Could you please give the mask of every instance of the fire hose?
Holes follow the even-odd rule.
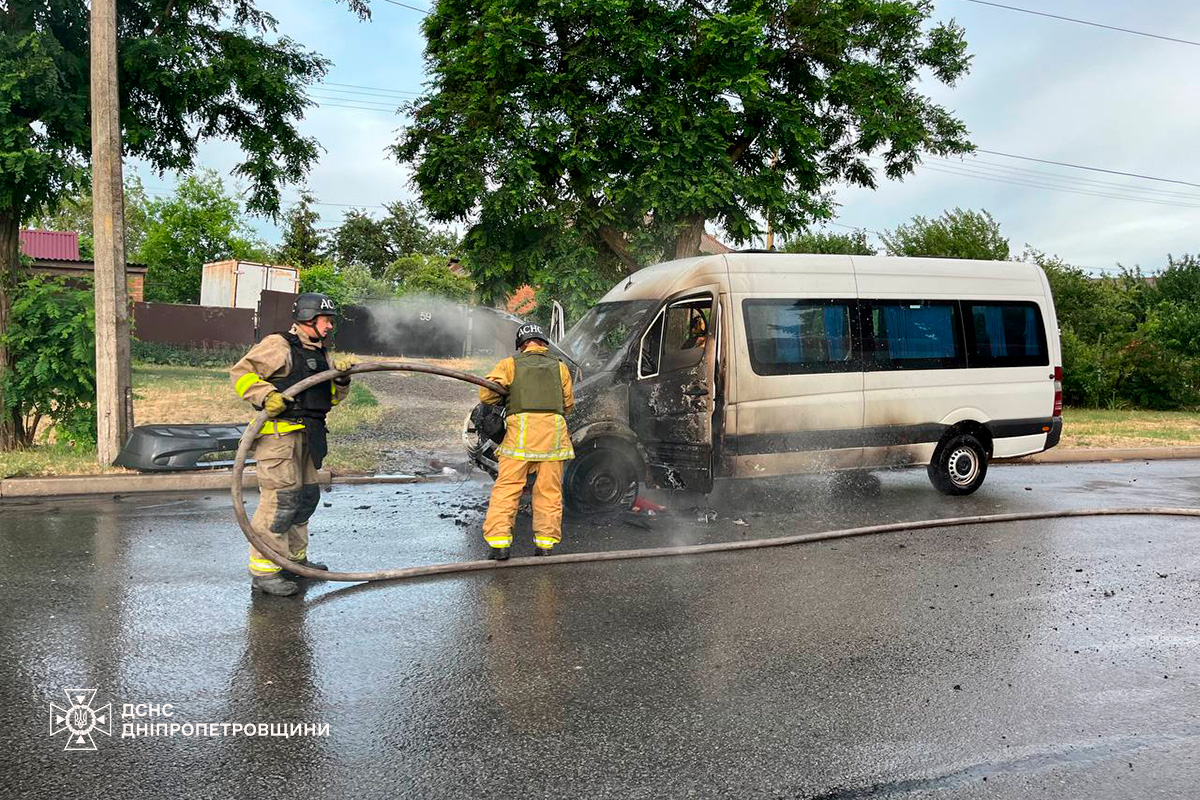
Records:
[[[303,577],[338,582],[384,581],[487,570],[563,564],[693,555],[795,545],[895,532],[981,524],[1101,516],[1157,516],[1200,517],[1200,508],[1146,507],[1080,509],[981,515],[883,524],[778,537],[689,545],[564,554],[533,558],[517,558],[504,561],[484,560],[360,572],[346,572],[317,570],[291,561],[251,526],[245,507],[243,492],[243,474],[247,456],[269,415],[263,409],[248,425],[240,441],[234,464],[232,495],[235,516],[246,538],[259,552],[282,568]],[[469,382],[506,395],[507,391],[497,384],[469,373],[422,363],[392,363],[372,362],[356,365],[344,371],[330,370],[306,378],[282,393],[290,400],[313,385],[351,374],[386,371],[420,372]]]

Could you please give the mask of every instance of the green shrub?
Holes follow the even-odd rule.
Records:
[[[11,314],[4,341],[12,353],[13,369],[5,374],[5,401],[10,412],[16,410],[19,421],[18,440],[24,446],[33,445],[41,421],[50,420],[58,440],[76,446],[93,446],[96,440],[95,391],[95,345],[94,300],[90,279],[72,278],[70,282],[36,275],[20,283],[11,307]]]
[[[145,342],[135,339],[131,343],[131,356],[134,361],[147,364],[217,368],[222,367],[228,368],[242,358],[250,346],[190,347],[173,344]]]

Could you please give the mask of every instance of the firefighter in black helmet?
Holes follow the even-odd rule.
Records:
[[[348,394],[350,379],[347,375],[312,387],[288,402],[281,393],[305,378],[332,368],[344,370],[354,365],[352,357],[330,357],[324,345],[338,318],[336,301],[321,293],[300,293],[293,305],[293,324],[287,332],[265,336],[229,371],[236,394],[257,408],[266,408],[272,418],[264,426],[255,444],[256,471],[260,489],[260,501],[250,524],[293,561],[322,571],[326,566],[308,560],[308,522],[320,499],[317,473],[327,452],[325,415]],[[286,597],[297,592],[296,575],[282,569],[251,546],[249,562],[253,590]]]
[[[490,547],[489,558],[505,561],[509,556],[520,498],[529,474],[536,473],[532,500],[535,556],[549,555],[562,536],[562,481],[565,461],[575,457],[565,417],[574,406],[571,376],[567,366],[549,352],[548,337],[539,325],[528,323],[518,329],[515,344],[516,354],[499,362],[486,377],[509,390],[506,398],[487,388],[480,388],[480,400],[486,404],[507,406],[505,438],[497,450],[498,471],[483,526],[484,538]]]

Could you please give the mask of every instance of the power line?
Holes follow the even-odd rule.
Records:
[[[346,84],[324,81],[319,84],[323,87],[337,87],[324,89],[328,91],[343,92],[349,94],[359,94],[369,96],[419,97],[420,93],[404,90],[396,90],[379,87]],[[353,91],[355,90],[369,90],[367,91]]]
[[[1070,186],[1103,191],[1116,190],[1148,195],[1161,199],[1176,199],[1200,201],[1200,194],[1193,192],[1175,191],[1099,180],[1034,169],[1006,165],[973,159],[969,161],[957,160],[928,156],[931,160],[951,166],[960,166],[1006,177],[1010,177],[1065,182]]]
[[[967,2],[1059,20],[1094,27],[1156,39],[1200,47],[1200,42],[1172,37],[1105,24],[1092,21],[1069,17],[993,2],[989,0],[964,0]]]
[[[926,164],[921,168],[932,171],[1013,185],[1079,195],[1083,195],[1184,208],[1200,209],[1200,203],[1191,204],[1139,197],[1092,191],[1081,189],[1050,185],[1032,180],[1025,180],[1017,178],[1006,178],[988,175],[952,167],[939,166]]]
[[[416,11],[426,15],[431,14],[430,10],[418,7],[394,0],[386,0],[384,1],[400,7]]]
[[[384,108],[343,104],[331,102],[317,102],[319,108],[340,108],[357,110],[372,111],[393,116],[397,115],[395,111],[391,111]]]
[[[1060,166],[1076,169],[1099,172],[1154,181],[1183,185],[1200,188],[1200,183],[1158,177],[1080,165],[1070,163],[1024,156],[997,151],[977,148],[977,152],[1009,158]]]
[[[308,97],[320,101],[332,101],[350,103],[366,106],[372,106],[388,110],[394,110],[398,108],[400,104],[395,102],[381,101],[376,101],[338,95],[335,94],[331,95],[311,93]]]

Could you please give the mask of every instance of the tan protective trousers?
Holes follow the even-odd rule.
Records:
[[[308,522],[321,497],[317,471],[308,452],[304,430],[282,434],[264,434],[257,439],[254,452],[260,495],[259,503],[251,520],[253,529],[273,543],[275,549],[296,561],[304,560],[307,554]],[[280,568],[251,545],[249,557],[249,568],[252,575],[265,576],[279,572]]]
[[[538,548],[550,549],[561,540],[563,461],[530,461],[501,457],[498,461],[498,474],[492,490],[488,511],[483,524],[484,538],[492,548],[510,547],[512,543],[512,531],[518,511],[520,500],[529,472],[537,472],[532,494],[534,543]]]

